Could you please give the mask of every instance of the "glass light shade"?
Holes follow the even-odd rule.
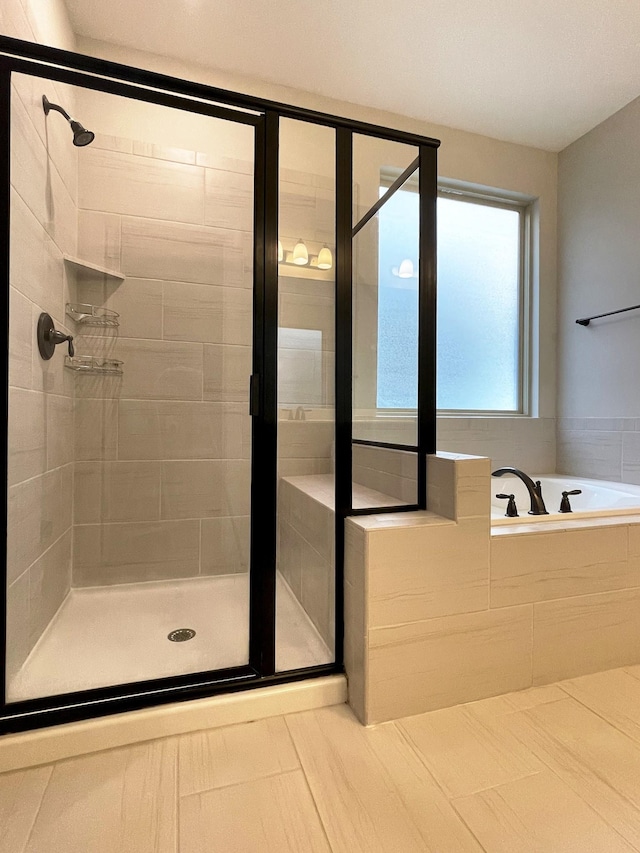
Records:
[[[308,252],[305,244],[300,238],[294,248],[292,258],[293,263],[297,265],[305,265],[309,263]]]
[[[317,265],[319,269],[327,270],[332,268],[333,264],[333,260],[331,250],[325,245],[320,251],[317,261]]]
[[[282,262],[284,259],[284,253],[282,244],[280,240],[278,240],[278,245],[277,243],[278,251],[278,263]]]
[[[409,278],[413,277],[414,273],[414,267],[412,259],[403,259],[400,264],[397,274],[399,278]]]

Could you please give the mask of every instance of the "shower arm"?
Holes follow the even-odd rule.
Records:
[[[69,122],[73,121],[72,117],[69,114],[64,108],[57,104],[50,102],[47,97],[43,94],[43,105],[46,116],[50,110],[54,110],[60,112],[66,119]]]

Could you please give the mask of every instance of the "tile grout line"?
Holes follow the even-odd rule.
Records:
[[[50,766],[51,770],[45,786],[37,809],[35,814],[27,837],[21,853],[25,853],[32,838],[37,821],[40,814],[46,793],[50,785],[57,762],[56,762]]]
[[[314,795],[312,787],[307,775],[302,758],[298,749],[297,744],[288,723],[288,715],[283,715],[282,717],[299,763],[307,789],[311,797],[315,811],[318,817],[325,838],[330,852],[335,850],[330,840],[327,827],[326,827],[321,815],[318,803]]]

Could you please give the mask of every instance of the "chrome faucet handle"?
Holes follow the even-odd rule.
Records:
[[[576,488],[575,490],[562,491],[562,497],[559,512],[564,513],[569,513],[573,511],[570,504],[569,496],[578,495],[582,493],[582,490]]]
[[[505,516],[508,517],[519,517],[515,500],[515,494],[501,494],[496,494],[496,498],[501,499],[507,499],[508,501]]]

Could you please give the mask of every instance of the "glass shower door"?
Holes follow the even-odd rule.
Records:
[[[11,702],[247,666],[249,661],[249,608],[251,433],[248,396],[253,334],[254,125],[205,115],[14,73],[11,96],[11,185],[9,458],[6,701]],[[96,137],[75,139],[60,111],[43,112],[42,95],[82,121]]]

